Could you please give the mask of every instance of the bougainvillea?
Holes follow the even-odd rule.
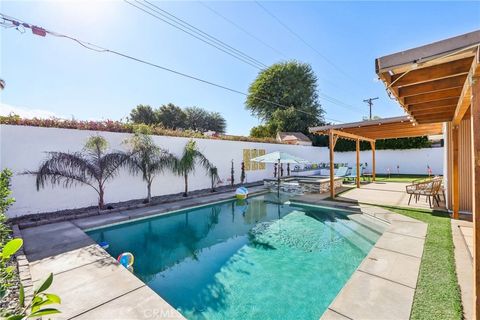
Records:
[[[100,121],[69,120],[56,118],[44,119],[35,118],[31,119],[25,119],[15,115],[8,116],[0,116],[0,124],[11,125],[57,128],[98,131],[113,132],[134,133],[139,129],[139,125],[145,127],[145,125],[141,125],[110,120]],[[206,139],[223,140],[270,143],[280,143],[272,138],[255,138],[242,136],[226,135],[215,136],[213,137],[204,135],[200,132],[187,130],[173,130],[158,126],[150,126],[149,133],[153,135],[169,136],[193,138]]]

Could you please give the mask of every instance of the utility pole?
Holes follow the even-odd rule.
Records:
[[[369,98],[362,101],[366,103],[369,105],[369,120],[372,120],[372,112],[373,100],[376,100],[380,98],[376,97],[374,98]]]

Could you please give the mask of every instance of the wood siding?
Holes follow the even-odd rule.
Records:
[[[466,119],[462,120],[459,125],[459,186],[460,186],[459,191],[459,211],[472,213],[472,165],[471,158],[472,152],[471,129],[471,120],[469,115]],[[446,189],[448,194],[447,205],[449,209],[452,209],[452,182],[453,153],[452,146],[452,123],[447,123],[446,141],[448,150],[447,159],[447,173],[448,173]]]

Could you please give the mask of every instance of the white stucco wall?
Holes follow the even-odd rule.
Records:
[[[7,168],[13,170],[12,189],[16,202],[8,212],[9,216],[14,216],[96,205],[97,197],[95,191],[88,187],[79,185],[69,189],[48,186],[40,191],[36,190],[34,176],[18,175],[23,171],[36,169],[45,156],[45,151],[80,151],[88,137],[96,133],[92,131],[18,126],[0,125],[0,169]],[[211,162],[217,166],[221,178],[226,185],[230,176],[230,161],[234,159],[235,169],[235,181],[240,182],[240,164],[243,159],[243,149],[265,149],[267,153],[275,151],[284,151],[313,162],[328,162],[328,149],[309,146],[286,145],[204,139],[196,139],[199,148]],[[443,174],[443,148],[434,149],[394,150],[377,150],[377,173],[383,173],[391,167],[392,173],[396,172],[396,166],[400,164],[400,173],[408,173],[425,174],[428,163],[435,174]],[[145,197],[146,187],[140,176],[131,176],[127,171],[121,171],[117,177],[106,185],[105,202],[110,203]],[[153,196],[183,192],[183,179],[167,172],[156,178],[152,187]],[[153,136],[154,141],[160,146],[179,156],[189,138]],[[126,150],[123,141],[130,135],[124,133],[98,132],[109,141],[111,149]],[[189,180],[189,190],[208,188],[210,184],[209,179],[200,168]],[[267,165],[265,170],[246,171],[246,182],[258,181],[273,175],[272,165]],[[355,152],[336,152],[335,162],[347,162],[354,165],[355,159]],[[361,155],[361,162],[367,162],[371,169],[371,152],[365,150]]]

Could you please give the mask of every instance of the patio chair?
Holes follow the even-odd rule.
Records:
[[[355,166],[353,167],[352,167],[349,174],[343,177],[346,178],[348,180],[354,180],[352,181],[356,182],[357,176],[357,170]],[[360,174],[360,179],[363,176],[363,172],[361,169]]]
[[[414,180],[412,184],[406,186],[406,190],[407,194],[410,194],[408,205],[410,205],[411,200],[414,195],[415,201],[418,202],[420,196],[424,195],[429,203],[430,207],[432,207],[432,197],[433,199],[433,204],[437,203],[439,206],[440,198],[439,194],[442,188],[442,177],[435,177],[432,179],[424,179]]]
[[[348,167],[344,166],[346,167],[341,167],[337,169],[334,175],[337,177],[343,177],[347,176],[348,168]]]

